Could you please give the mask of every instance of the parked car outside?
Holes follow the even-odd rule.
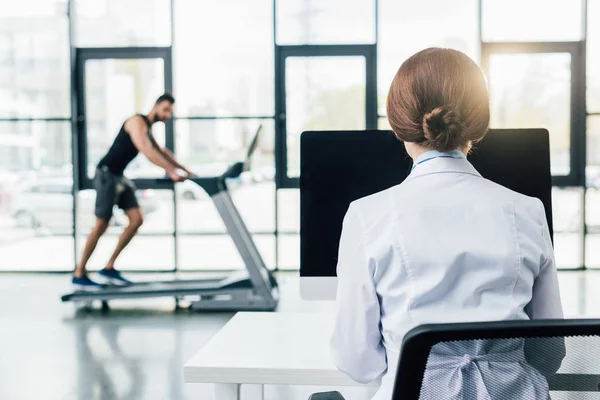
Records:
[[[12,194],[9,206],[10,214],[16,221],[17,226],[24,228],[30,228],[37,229],[44,228],[56,233],[61,232],[71,232],[73,210],[72,181],[67,178],[41,178],[18,185]],[[78,211],[78,228],[85,230],[90,229],[95,223],[94,209],[95,205],[95,190],[84,190],[79,192],[77,205]],[[149,190],[138,190],[136,194],[143,212],[146,216],[156,210],[157,204],[153,191]],[[115,207],[114,216],[110,224],[117,226],[127,225],[127,218],[123,211]]]

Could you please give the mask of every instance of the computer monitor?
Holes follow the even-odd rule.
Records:
[[[339,240],[344,216],[350,203],[355,200],[401,183],[411,171],[412,162],[403,145],[390,131],[336,131],[304,132],[301,137],[300,218],[300,279],[301,297],[308,300],[320,300],[335,299],[337,282],[336,271]],[[549,135],[545,129],[518,129],[512,130],[492,129],[468,156],[469,160],[484,177],[511,189],[526,195],[539,198],[544,204],[549,227],[552,235],[551,180],[550,166]]]

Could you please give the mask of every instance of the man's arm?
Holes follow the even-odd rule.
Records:
[[[174,165],[178,168],[184,171],[189,175],[193,174],[185,167],[176,161],[174,154],[167,148],[163,147],[162,150],[163,154],[167,160],[168,160]]]
[[[149,159],[154,164],[164,169],[171,178],[175,181],[181,181],[185,179],[178,175],[175,170],[177,168],[169,162],[163,155],[163,154],[154,147],[153,142],[148,134],[147,127],[141,118],[136,118],[129,119],[126,123],[126,130],[129,134],[135,147]]]
[[[189,170],[182,165],[176,161],[174,154],[167,148],[165,147],[161,147],[151,135],[150,137],[149,137],[155,149],[158,150],[169,163],[175,167],[173,168],[178,168],[182,170],[188,174],[189,175],[193,175]]]

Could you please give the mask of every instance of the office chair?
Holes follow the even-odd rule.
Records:
[[[425,325],[414,328],[404,337],[392,400],[424,400],[443,399],[453,387],[459,394],[457,398],[471,399],[488,398],[495,400],[507,399],[536,400],[545,397],[540,389],[550,390],[552,400],[591,398],[600,394],[600,320],[596,319],[581,320],[554,320],[508,321]],[[308,400],[344,400],[339,392],[315,393]]]

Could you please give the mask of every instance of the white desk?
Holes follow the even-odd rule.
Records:
[[[240,400],[240,388],[242,384],[254,385],[250,390],[253,398],[263,399],[263,385],[361,386],[336,369],[330,357],[329,340],[333,327],[333,319],[330,313],[247,313],[243,312],[235,315],[184,367],[184,382],[189,383],[215,383],[215,400]],[[372,384],[371,388],[379,385]]]

